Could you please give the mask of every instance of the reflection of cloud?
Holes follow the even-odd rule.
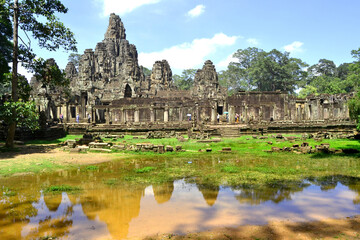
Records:
[[[36,238],[43,235],[53,235],[58,237],[65,236],[76,236],[76,239],[110,239],[111,237],[107,229],[106,224],[97,220],[89,220],[84,213],[80,204],[73,205],[65,191],[61,196],[61,201],[56,210],[57,211],[51,211],[47,206],[45,200],[44,195],[41,196],[38,202],[34,202],[33,205],[37,210],[37,214],[34,216],[29,218],[28,224],[22,228],[21,236],[27,238]],[[56,199],[50,199],[51,197],[47,197],[49,202],[56,201]],[[91,231],[91,229],[96,229],[96,231]],[[89,235],[89,230],[92,233]],[[52,197],[56,198],[56,195]]]

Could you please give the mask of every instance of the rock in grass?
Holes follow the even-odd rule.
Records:
[[[206,151],[207,152],[212,152],[212,149],[211,148],[207,148]]]
[[[174,150],[174,148],[172,146],[168,145],[166,147],[166,152],[173,152]]]

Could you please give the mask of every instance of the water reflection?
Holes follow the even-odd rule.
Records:
[[[80,170],[59,172],[54,175],[48,175],[26,176],[6,179],[2,180],[3,185],[16,190],[17,194],[13,195],[3,194],[0,198],[0,239],[34,239],[47,236],[52,236],[62,239],[124,239],[166,232],[181,233],[206,230],[214,227],[227,226],[236,226],[246,224],[263,224],[272,219],[315,220],[330,217],[343,217],[359,214],[360,192],[360,179],[336,176],[308,179],[302,182],[288,182],[274,183],[261,186],[250,186],[228,187],[189,183],[185,180],[180,180],[150,185],[144,184],[130,184],[123,182],[117,185],[106,185],[103,180],[118,176],[117,167],[109,165],[100,170],[88,172]],[[56,194],[44,193],[40,190],[47,186],[59,184],[81,185],[84,189],[81,193],[71,194],[66,193]],[[21,187],[16,188],[18,182],[22,182]]]

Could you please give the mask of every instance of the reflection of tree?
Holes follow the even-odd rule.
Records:
[[[206,202],[209,206],[213,206],[215,203],[216,202],[219,190],[220,189],[219,186],[213,186],[205,184],[197,184],[197,186],[199,190],[202,194]]]
[[[122,239],[127,237],[129,228],[129,224],[131,220],[139,215],[140,209],[140,201],[144,193],[145,186],[133,186],[129,187],[125,186],[121,186],[114,188],[100,188],[87,191],[79,198],[84,212],[89,219],[93,219],[97,218],[103,222],[105,222],[110,233],[114,239]]]
[[[304,188],[309,186],[309,184],[305,184],[301,182],[278,182],[280,183],[275,183],[262,185],[258,185],[249,187],[250,186],[235,188],[241,192],[235,195],[236,199],[241,203],[249,203],[253,205],[257,205],[267,201],[271,201],[275,203],[279,203],[285,200],[291,200],[291,194],[302,191]]]
[[[23,236],[31,239],[35,239],[42,235],[47,236],[51,236],[62,237],[68,235],[73,224],[72,216],[73,212],[72,204],[66,193],[62,193],[61,195],[54,195],[46,196],[48,203],[56,210],[52,210],[48,208],[44,195],[40,197],[39,201],[35,202],[32,204],[37,210],[37,214],[29,218],[29,224],[22,229],[21,234]]]
[[[29,217],[35,216],[37,213],[37,209],[31,204],[35,201],[40,198],[40,193],[38,194],[31,194],[26,197],[22,194],[17,194],[14,196],[4,196],[0,197],[0,239],[21,239],[21,231],[24,226],[29,222]]]
[[[172,195],[174,189],[174,185],[173,182],[165,182],[167,183],[158,184],[154,184],[152,185],[155,199],[159,205],[166,202],[169,201]]]
[[[335,189],[335,188],[339,182],[340,183],[345,186],[346,186],[351,190],[358,194],[357,195],[353,201],[354,204],[360,204],[360,178],[345,176],[339,175],[335,175],[337,176],[327,176],[315,178],[312,178],[308,179],[310,182],[321,187],[321,190],[325,191],[331,189]]]

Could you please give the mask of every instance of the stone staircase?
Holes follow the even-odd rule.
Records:
[[[241,136],[240,135],[239,128],[237,127],[221,127],[223,128],[219,128],[219,132],[221,135],[221,137],[233,138]]]

